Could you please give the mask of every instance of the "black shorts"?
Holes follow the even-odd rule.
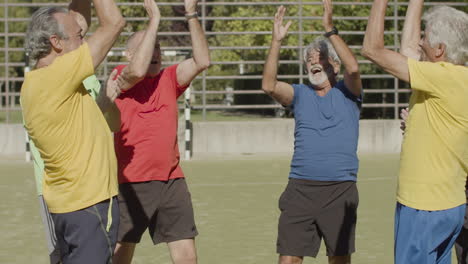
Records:
[[[119,192],[120,222],[118,234],[118,242],[139,243],[144,232],[148,227],[149,232],[154,244],[165,242],[167,243],[184,239],[189,239],[193,238],[198,234],[195,223],[191,197],[184,178],[180,178],[167,181],[152,181],[137,183],[125,183],[119,185]]]
[[[327,249],[327,256],[342,256],[349,255],[355,251],[355,230],[356,224],[358,200],[358,194],[356,183],[351,181],[341,182],[326,182],[295,179],[290,179],[286,188],[279,200],[279,207],[281,211],[278,228],[277,253],[287,256],[307,256],[316,257],[320,247],[321,239],[324,239]]]

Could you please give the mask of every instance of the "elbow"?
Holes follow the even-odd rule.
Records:
[[[267,94],[270,95],[273,93],[274,89],[274,85],[273,85],[269,83],[262,82],[262,91]]]
[[[346,70],[349,75],[353,76],[357,74],[359,74],[359,67],[357,63],[347,67]]]
[[[130,81],[130,83],[137,83],[145,78],[146,74],[147,73],[140,70],[136,70],[138,71],[133,71],[129,73],[129,77],[128,78]]]
[[[119,14],[120,15],[116,16],[109,21],[108,20],[107,27],[118,34],[119,34],[122,32],[126,24],[126,22],[124,18]]]
[[[199,67],[201,71],[203,71],[207,69],[211,66],[211,61],[208,57],[208,59],[204,60],[199,63]]]
[[[209,56],[209,55],[207,56],[202,57],[204,58],[200,58],[196,59],[194,58],[197,69],[198,67],[199,72],[201,72],[207,69],[211,66],[211,60]]]
[[[141,70],[133,69],[129,69],[129,70],[127,73],[125,78],[127,83],[132,84],[131,87],[132,85],[137,83],[144,79],[147,73]],[[128,88],[130,88],[129,86]]]
[[[118,29],[119,32],[121,32],[124,28],[126,26],[126,22],[124,18],[120,15],[120,17],[119,15],[115,22],[115,28]]]
[[[365,57],[366,58],[370,59],[374,56],[375,52],[375,49],[373,49],[369,47],[366,45],[365,44],[361,50],[361,55]]]

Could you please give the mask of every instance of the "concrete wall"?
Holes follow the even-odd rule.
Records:
[[[20,124],[0,124],[0,155],[5,156],[10,156],[25,155],[25,132],[23,126]]]
[[[293,151],[293,145],[294,121],[291,119],[274,119],[276,120],[261,121],[197,122],[193,123],[193,155],[231,154],[254,153],[289,153]],[[400,125],[398,120],[360,120],[360,135],[358,151],[362,153],[399,153],[402,137],[399,127]],[[0,155],[4,156],[13,155],[17,156],[24,155],[25,151],[25,133],[21,124],[0,124]],[[179,121],[179,144],[182,158],[185,146],[184,141],[184,122],[182,118]]]
[[[279,120],[259,121],[227,122],[197,122],[193,124],[193,152],[194,156],[198,154],[227,154],[250,153],[285,153],[293,151],[294,141],[294,121],[291,119],[277,119]],[[360,136],[358,150],[361,153],[396,153],[400,152],[402,136],[399,127],[401,123],[397,120],[360,120]]]

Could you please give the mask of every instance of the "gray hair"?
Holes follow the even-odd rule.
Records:
[[[308,45],[304,50],[303,59],[305,64],[307,63],[307,59],[309,55],[310,52],[314,50],[320,50],[320,54],[332,59],[334,61],[340,65],[341,65],[341,61],[336,52],[333,46],[330,41],[326,38],[321,36],[316,38],[315,38],[313,42]]]
[[[429,9],[423,16],[423,21],[425,22],[427,38],[431,48],[441,43],[446,45],[446,57],[448,62],[459,65],[464,65],[468,58],[468,15],[464,12],[448,6],[439,6]]]
[[[43,7],[36,11],[33,15],[26,34],[25,47],[26,52],[29,56],[30,63],[34,67],[38,60],[50,54],[52,46],[49,39],[53,34],[63,39],[67,39],[68,37],[64,31],[63,25],[59,24],[54,15],[57,13],[68,13],[68,9],[63,7]]]

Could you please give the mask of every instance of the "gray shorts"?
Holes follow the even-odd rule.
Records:
[[[349,255],[355,251],[355,239],[356,215],[358,203],[358,194],[356,183],[351,181],[341,182],[326,182],[295,179],[290,179],[286,188],[279,200],[279,207],[281,211],[278,228],[277,253],[286,256],[309,256],[316,257],[323,237],[327,248],[327,256],[342,256]]]
[[[63,264],[99,264],[112,263],[112,258],[116,243],[118,225],[119,223],[119,212],[117,199],[115,196],[112,200],[112,208],[111,212],[112,220],[109,231],[107,231],[108,215],[110,200],[106,200],[92,206],[76,211],[68,213],[51,214],[54,223],[57,240],[57,245],[60,251],[61,257]]]
[[[47,244],[50,262],[50,264],[57,264],[61,262],[60,253],[57,244],[57,238],[56,238],[54,225],[52,217],[44,200],[42,195],[39,195],[40,213],[44,226]]]

